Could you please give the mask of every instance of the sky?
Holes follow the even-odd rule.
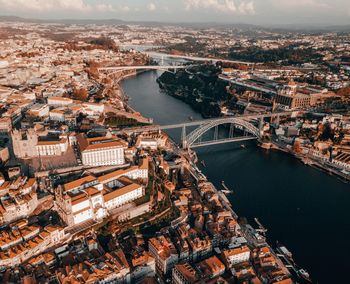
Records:
[[[0,15],[6,15],[45,19],[116,19],[138,21],[185,22],[210,22],[241,23],[271,25],[307,24],[316,25],[337,25],[350,24],[350,0],[0,0]]]

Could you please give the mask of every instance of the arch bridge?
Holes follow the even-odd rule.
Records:
[[[251,140],[261,140],[261,131],[264,124],[264,119],[268,118],[274,121],[275,124],[278,125],[281,117],[290,117],[296,115],[294,112],[281,112],[279,113],[273,113],[257,115],[250,115],[220,118],[195,121],[179,124],[159,126],[160,130],[178,129],[182,129],[181,139],[182,147],[185,149],[234,142],[241,142]],[[219,138],[219,125],[230,125],[229,130],[229,136],[226,138]],[[213,129],[214,131],[214,136],[212,140],[206,141],[201,141],[204,134]],[[236,128],[242,131],[244,135],[238,136],[234,136],[234,132]],[[187,130],[189,127],[196,128],[187,135]]]
[[[183,128],[181,137],[182,143],[182,148],[193,148],[227,143],[232,142],[241,142],[251,140],[260,140],[260,132],[259,128],[252,123],[248,121],[242,119],[236,118],[224,118],[222,119],[214,120],[199,126],[199,127],[194,130],[187,135],[186,132],[186,128]],[[219,138],[219,125],[230,125],[229,137],[225,138]],[[204,134],[212,129],[214,129],[214,135],[213,140],[209,141],[201,141]],[[236,127],[243,131],[244,135],[239,137],[234,137],[234,131]]]
[[[144,70],[157,70],[169,72],[173,73],[177,70],[182,69],[186,69],[191,67],[194,65],[143,65],[145,66],[139,65],[141,66],[126,66],[106,67],[102,67],[97,69],[99,72],[108,71],[116,72],[121,71],[125,71]]]

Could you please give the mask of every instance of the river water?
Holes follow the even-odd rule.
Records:
[[[231,144],[199,148],[197,152],[199,159],[205,161],[206,167],[201,166],[203,173],[220,189],[222,179],[228,187],[234,191],[230,198],[234,210],[241,216],[246,216],[251,223],[254,217],[258,217],[260,221],[268,230],[269,242],[273,245],[277,240],[291,251],[297,263],[309,271],[314,283],[349,283],[347,274],[350,270],[350,245],[349,241],[350,229],[350,186],[329,175],[305,165],[289,155],[279,152],[262,150],[251,143],[244,149]],[[130,103],[132,107],[147,117],[152,117],[157,124],[169,124],[189,121],[188,118],[201,119],[201,115],[197,113],[183,102],[161,92],[155,80],[161,73],[153,71],[140,74],[123,82],[122,86],[125,92],[130,98]],[[174,137],[180,134],[174,132],[169,134]]]

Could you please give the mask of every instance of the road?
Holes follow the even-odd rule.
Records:
[[[241,61],[233,60],[229,60],[217,58],[209,58],[183,55],[178,55],[170,54],[155,52],[145,52],[148,56],[153,57],[165,57],[179,59],[183,59],[191,61],[203,61],[208,62],[206,61],[219,62],[236,64],[251,65],[255,65],[256,63]]]

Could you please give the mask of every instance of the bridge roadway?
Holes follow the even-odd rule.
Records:
[[[124,66],[108,67],[104,67],[98,68],[98,71],[119,71],[138,70],[145,70],[143,69],[152,70],[160,70],[179,69],[184,69],[194,66],[192,65],[185,65],[187,66],[181,65],[147,65],[141,66],[143,65],[137,66],[131,66],[127,65],[129,66]]]
[[[237,142],[241,142],[246,141],[259,139],[257,137],[253,136],[241,136],[243,137],[238,137],[221,139],[209,141],[205,141],[192,144],[190,147],[192,150],[192,148],[196,148],[208,146],[223,144]]]
[[[247,65],[256,65],[256,63],[241,61],[234,60],[230,60],[215,58],[211,58],[199,57],[182,55],[178,55],[170,54],[155,52],[143,52],[146,54],[150,56],[151,57],[165,57],[169,58],[182,59],[192,61],[205,61],[205,62],[209,61],[216,62],[214,63],[221,61],[219,62]]]
[[[257,85],[251,84],[246,83],[246,82],[234,79],[228,78],[222,75],[219,75],[219,77],[220,79],[234,84],[252,89],[258,91],[264,92],[269,94],[276,95],[277,93],[277,91],[272,89],[265,88]]]

